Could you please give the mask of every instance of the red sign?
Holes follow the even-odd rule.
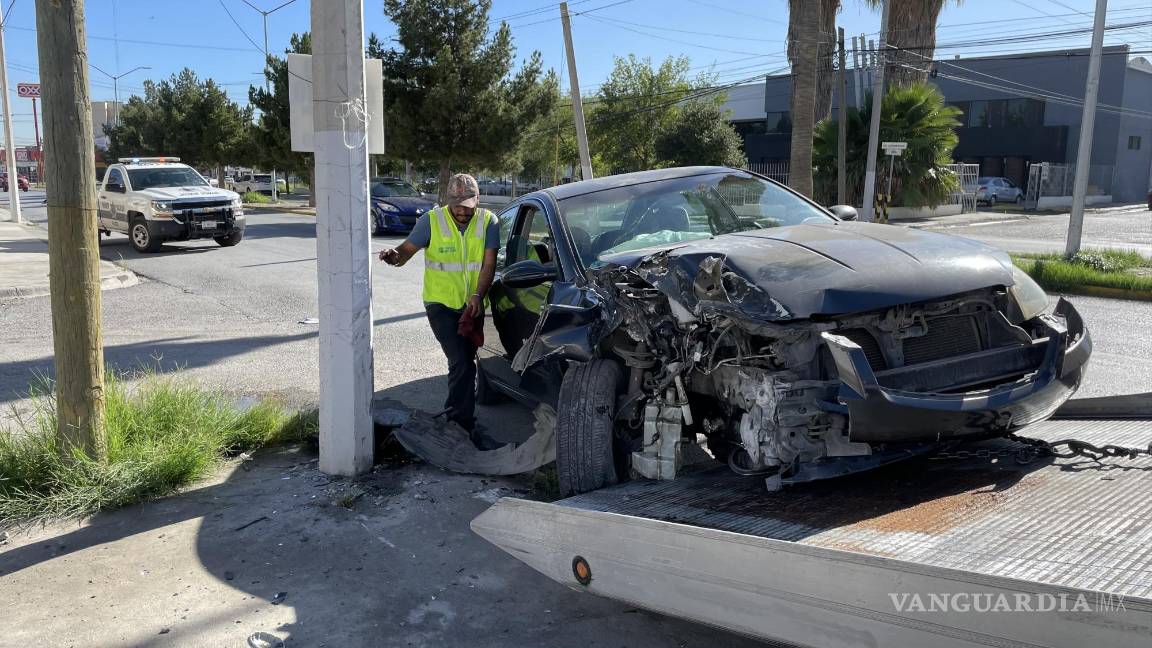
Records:
[[[26,83],[18,83],[17,85],[18,97],[25,98],[40,98],[40,84]]]
[[[28,151],[24,149],[15,149],[15,157],[17,162],[24,162],[29,161]]]

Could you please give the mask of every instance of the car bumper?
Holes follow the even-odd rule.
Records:
[[[1000,434],[1049,418],[1079,387],[1091,352],[1091,340],[1079,314],[1070,303],[1061,298],[1052,316],[1041,316],[1049,334],[1027,346],[993,350],[876,374],[871,368],[863,349],[843,336],[824,334],[840,377],[839,402],[828,407],[842,412],[845,407],[849,415],[849,436],[852,441],[875,443],[928,440]],[[922,390],[924,385],[938,384],[943,378],[962,384],[990,384],[1002,380],[1008,381],[963,392],[952,389],[937,392]]]
[[[392,212],[384,212],[374,209],[372,214],[376,220],[378,231],[385,233],[396,233],[405,234],[411,232],[420,216],[418,215],[411,215]]]
[[[238,214],[230,211],[226,211],[219,214],[206,214],[189,217],[148,221],[153,236],[158,236],[167,240],[192,240],[213,238],[231,235],[238,231],[243,232],[246,226],[246,219],[242,212]],[[215,222],[217,226],[213,227],[206,226],[211,222]]]

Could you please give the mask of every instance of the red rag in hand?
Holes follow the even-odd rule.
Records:
[[[484,345],[484,314],[482,314],[474,318],[470,318],[462,316],[458,323],[457,335],[468,338],[478,348]]]

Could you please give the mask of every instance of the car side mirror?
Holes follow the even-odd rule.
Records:
[[[123,184],[115,183],[108,183],[105,187],[106,191],[122,193],[125,193],[125,187]]]
[[[510,288],[530,288],[548,282],[555,281],[558,277],[558,272],[554,265],[545,266],[538,261],[529,259],[517,262],[506,268],[501,275],[501,283]]]
[[[829,211],[838,218],[845,221],[856,221],[858,218],[858,213],[855,207],[848,205],[835,205],[828,208]]]

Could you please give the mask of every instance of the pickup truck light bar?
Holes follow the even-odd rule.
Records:
[[[180,162],[180,157],[133,157],[131,158],[118,158],[118,162],[127,164],[130,163],[135,163],[148,162],[155,163]]]

